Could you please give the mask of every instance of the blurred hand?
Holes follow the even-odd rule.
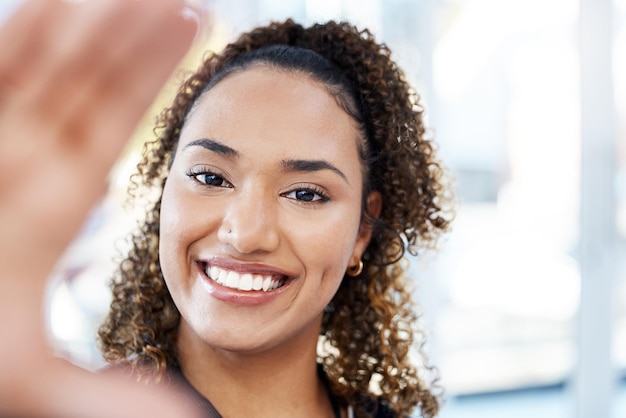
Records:
[[[166,396],[157,396],[162,389],[139,387],[112,376],[96,377],[51,356],[45,341],[42,304],[46,279],[58,258],[82,225],[89,211],[105,191],[107,174],[138,122],[192,42],[197,25],[182,16],[183,0],[88,0],[74,5],[60,0],[32,0],[26,2],[0,30],[0,336],[0,416],[128,417],[189,416],[190,408]]]

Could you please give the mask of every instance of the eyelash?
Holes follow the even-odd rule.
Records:
[[[234,187],[226,180],[220,175],[212,171],[201,167],[199,168],[192,169],[186,172],[186,175],[193,180],[198,182],[207,187],[216,188],[222,187],[229,188]],[[225,183],[228,185],[219,185],[209,184],[206,182],[199,179],[202,176],[213,176],[221,180],[222,184]]]
[[[281,194],[281,196],[294,200],[301,204],[322,204],[330,201],[330,197],[321,188],[312,186],[308,186],[304,187],[297,187],[287,192]],[[205,168],[200,167],[187,171],[186,175],[193,180],[209,188],[220,188],[218,187],[232,188],[233,186],[219,174]],[[293,193],[297,193],[299,192],[311,193],[315,195],[314,200],[303,200],[288,196]],[[202,176],[213,176],[216,178],[221,180],[222,185],[213,185],[199,179]]]
[[[304,187],[298,187],[291,190],[280,195],[288,198],[289,195],[293,193],[302,192],[311,193],[316,194],[318,198],[314,200],[302,200],[293,198],[289,198],[303,204],[322,204],[330,201],[330,198],[321,188],[309,186]]]

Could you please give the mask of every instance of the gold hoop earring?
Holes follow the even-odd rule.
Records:
[[[359,276],[362,272],[364,267],[363,261],[361,260],[360,259],[358,264],[354,266],[349,266],[346,271],[346,274],[351,277],[355,277]]]

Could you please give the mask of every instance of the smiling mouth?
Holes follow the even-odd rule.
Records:
[[[253,273],[242,273],[233,271],[210,265],[205,263],[203,269],[207,277],[223,286],[234,289],[244,291],[261,291],[268,292],[279,288],[283,286],[287,280],[287,276],[277,275],[272,275]]]

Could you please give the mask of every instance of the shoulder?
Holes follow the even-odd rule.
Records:
[[[389,405],[387,402],[383,401],[379,401],[377,407],[374,417],[375,418],[398,418],[399,416]]]
[[[367,412],[367,416],[373,418],[400,418],[397,412],[392,409],[388,402],[382,399],[375,399],[369,398],[365,403],[365,409]]]

